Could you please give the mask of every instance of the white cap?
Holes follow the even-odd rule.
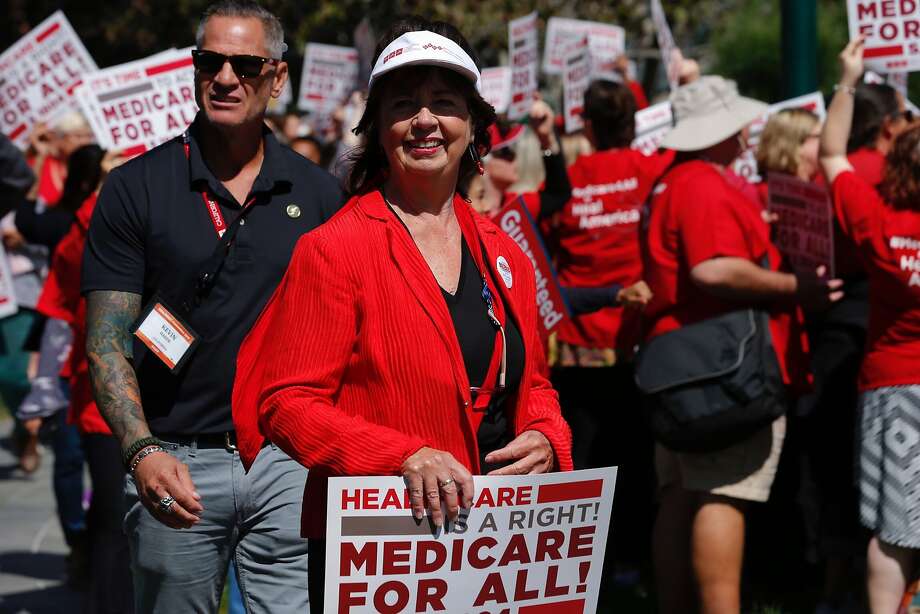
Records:
[[[388,45],[380,54],[371,73],[368,85],[369,90],[375,81],[388,72],[405,66],[426,65],[438,66],[456,71],[475,84],[480,91],[480,72],[472,58],[455,42],[445,37],[430,31],[415,31],[403,34]]]

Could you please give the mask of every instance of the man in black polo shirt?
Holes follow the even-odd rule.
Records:
[[[137,611],[216,612],[231,555],[235,558],[249,612],[307,612],[306,541],[299,536],[300,512],[306,470],[268,443],[248,474],[243,471],[235,445],[230,403],[237,349],[284,274],[297,239],[329,218],[340,206],[343,199],[334,178],[278,143],[262,123],[269,97],[279,97],[287,77],[282,27],[274,15],[251,2],[225,1],[209,7],[199,26],[194,56],[196,97],[201,110],[187,133],[114,170],[103,187],[89,230],[84,258],[82,289],[87,298],[87,348],[96,403],[121,444],[128,469],[126,529],[131,543]]]

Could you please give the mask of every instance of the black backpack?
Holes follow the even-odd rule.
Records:
[[[785,389],[770,333],[767,313],[759,309],[745,309],[731,312],[692,324],[656,337],[644,344],[636,358],[635,380],[642,396],[654,437],[667,448],[683,452],[710,452],[726,448],[745,439],[784,414],[786,407]]]

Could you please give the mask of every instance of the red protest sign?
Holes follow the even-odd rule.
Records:
[[[801,180],[793,176],[770,172],[768,177],[769,209],[779,217],[773,225],[774,242],[796,273],[812,273],[821,265],[828,267],[829,277],[834,278],[834,264],[833,217],[831,203],[826,187]]]
[[[0,130],[17,145],[24,148],[34,125],[39,122],[52,122],[63,114],[76,108],[76,104],[72,97],[73,90],[80,84],[85,74],[97,70],[96,65],[62,11],[56,11],[0,55]]]
[[[325,613],[344,614],[367,612],[440,612],[585,614],[595,612],[616,478],[616,468],[514,477],[476,476],[473,508],[461,511],[459,518],[439,531],[427,522],[417,523],[411,515],[405,482],[399,477],[330,478],[327,505],[327,536]]]
[[[864,56],[868,68],[884,73],[896,71],[915,71],[920,69],[920,0],[847,0],[850,39],[862,35],[866,37]]]
[[[556,278],[556,274],[532,217],[521,196],[508,202],[498,213],[494,219],[498,226],[515,241],[534,266],[536,281],[536,299],[542,337],[546,338],[564,321],[570,317],[566,303]]]

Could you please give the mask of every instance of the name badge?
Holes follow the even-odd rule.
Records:
[[[178,372],[191,355],[199,340],[197,334],[161,300],[154,298],[141,314],[133,332],[136,337],[174,373]]]

